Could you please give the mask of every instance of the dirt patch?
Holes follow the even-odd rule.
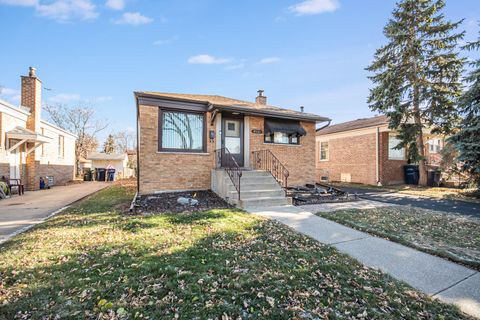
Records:
[[[229,204],[212,191],[208,190],[203,190],[201,191],[173,192],[150,195],[143,195],[138,198],[135,205],[135,213],[140,214],[146,214],[175,213],[185,212],[202,211],[220,208],[233,208]],[[181,204],[176,201],[181,197],[198,201],[195,205],[185,204]]]

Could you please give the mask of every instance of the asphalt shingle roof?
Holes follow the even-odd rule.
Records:
[[[346,122],[333,125],[327,127],[321,130],[317,131],[317,135],[322,135],[340,132],[348,131],[358,129],[382,125],[390,123],[389,122],[388,116],[382,115],[381,116],[377,116],[369,118],[364,118]]]
[[[241,109],[266,113],[270,113],[273,115],[277,115],[290,116],[296,118],[300,118],[313,121],[328,121],[331,119],[311,113],[302,112],[270,105],[265,105],[247,101],[235,99],[217,95],[191,94],[172,93],[154,92],[136,92],[137,95],[145,95],[145,96],[162,98],[180,100],[204,103],[215,105],[213,106],[235,108],[241,110]]]

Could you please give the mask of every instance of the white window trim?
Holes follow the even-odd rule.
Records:
[[[319,160],[320,162],[324,162],[329,161],[329,156],[330,152],[329,151],[330,148],[329,144],[329,140],[325,141],[320,141],[319,144]],[[327,155],[326,159],[322,159],[321,157],[322,151],[322,143],[327,143],[328,145],[327,151]]]
[[[388,134],[387,149],[388,155],[388,160],[401,161],[405,161],[406,159],[406,155],[405,148],[402,148],[403,152],[403,156],[401,157],[391,157],[390,152],[390,137],[394,137],[397,138],[397,135],[390,133]],[[394,149],[395,151],[399,151],[400,150]]]

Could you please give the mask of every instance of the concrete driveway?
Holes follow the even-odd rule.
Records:
[[[75,184],[67,186],[58,186],[51,189],[31,192],[27,192],[22,196],[15,195],[8,199],[0,200],[0,244],[13,235],[25,229],[43,221],[53,213],[73,203],[110,185],[104,182],[86,182],[79,184]]]

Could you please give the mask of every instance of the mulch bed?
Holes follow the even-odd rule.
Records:
[[[149,214],[172,213],[203,211],[212,209],[227,208],[231,208],[233,207],[211,190],[202,190],[200,191],[172,192],[141,196],[136,200],[135,209],[135,213],[140,214]],[[197,204],[192,206],[190,205],[185,205],[177,203],[178,197],[191,198],[199,201]]]

